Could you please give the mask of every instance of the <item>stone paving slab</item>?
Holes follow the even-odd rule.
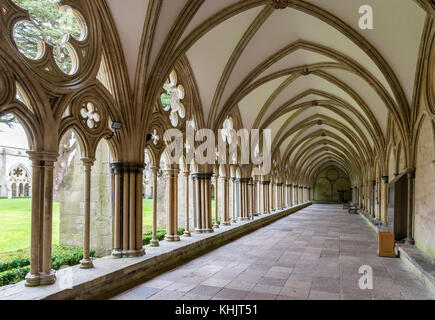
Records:
[[[419,278],[414,275],[410,268],[397,258],[377,257],[377,239],[376,234],[359,215],[350,215],[339,205],[324,205],[316,204],[299,211],[223,246],[192,261],[176,268],[138,286],[114,297],[111,299],[195,299],[217,299],[290,300],[309,299],[376,300],[435,299],[432,294]],[[373,289],[360,290],[359,285],[359,268],[363,265],[370,265],[373,270]],[[156,281],[168,281],[172,283],[149,296],[151,288],[156,286]]]

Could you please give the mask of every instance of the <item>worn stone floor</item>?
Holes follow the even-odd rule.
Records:
[[[133,300],[143,299],[186,300],[222,299],[237,300],[246,299],[261,300],[282,299],[286,300],[299,299],[434,299],[434,297],[419,279],[398,258],[381,258],[376,255],[377,245],[376,233],[368,226],[359,215],[350,215],[338,205],[313,205],[280,220],[161,275],[113,298]],[[373,289],[360,290],[359,285],[359,268],[363,265],[371,266],[373,271]]]

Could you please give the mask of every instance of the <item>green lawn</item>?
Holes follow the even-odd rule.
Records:
[[[21,249],[30,248],[31,210],[31,198],[24,198],[4,199],[0,199],[0,253]],[[59,238],[59,203],[53,203],[53,244],[58,244]]]
[[[31,212],[31,198],[18,198],[10,199],[0,198],[0,253],[29,248],[30,244]],[[153,199],[143,199],[143,231],[148,232],[152,230],[152,215]],[[59,203],[53,203],[53,244],[55,245],[59,244]],[[214,217],[214,200],[212,200],[212,207],[213,219]],[[158,226],[158,230],[164,230],[164,227]]]
[[[152,231],[152,224],[153,212],[152,214],[153,208],[153,199],[143,199],[143,231],[146,232]]]

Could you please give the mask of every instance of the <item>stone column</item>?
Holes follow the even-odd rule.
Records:
[[[221,205],[222,203],[222,225],[225,226],[229,226],[230,224],[229,209],[229,181],[228,177],[224,176],[219,176],[218,181],[221,182],[222,188],[222,199],[220,199]]]
[[[43,233],[43,212],[44,178],[44,166],[42,154],[32,151],[27,152],[32,163],[32,188],[33,192],[32,196],[31,229],[31,239],[30,262],[30,271],[27,275],[25,285],[28,286],[40,286],[40,274],[42,271],[42,255]]]
[[[55,274],[51,267],[52,239],[52,215],[53,193],[53,165],[57,158],[57,155],[51,159],[44,159],[44,202],[43,209],[44,207],[43,216],[43,251],[42,272],[40,275],[40,285],[47,285],[55,283]]]
[[[281,189],[282,183],[278,182],[276,184],[276,210],[278,210],[282,209],[281,202],[281,197],[282,191]]]
[[[303,186],[299,186],[298,189],[298,204],[302,204],[302,198],[303,190]]]
[[[115,193],[114,197],[115,201],[114,238],[114,247],[112,251],[112,256],[116,258],[141,256],[145,254],[142,243],[142,175],[144,164],[130,163],[112,162],[111,166],[115,176]]]
[[[237,196],[236,187],[236,178],[234,177],[231,178],[232,184],[232,222],[235,223],[237,222],[237,209],[236,205],[237,199],[236,201]]]
[[[270,186],[271,182],[269,181],[262,181],[263,191],[264,213],[267,214],[271,213],[270,202]]]
[[[248,214],[250,219],[254,220],[254,182],[252,178],[250,178],[247,187],[248,185]]]
[[[180,238],[178,234],[178,177],[179,169],[165,169],[166,189],[166,204],[167,226],[165,240],[173,242],[174,241],[180,241]]]
[[[200,233],[209,233],[213,232],[212,224],[211,209],[211,199],[210,194],[211,190],[211,181],[212,173],[192,173],[192,178],[194,186],[195,193],[195,205],[194,207],[195,211],[196,223],[195,232]]]
[[[93,268],[93,263],[90,257],[90,219],[91,211],[90,213],[91,207],[90,201],[91,191],[91,169],[94,163],[95,159],[89,158],[83,158],[82,161],[85,169],[84,190],[84,208],[85,214],[83,250],[83,258],[80,262],[80,268],[85,269]]]
[[[388,201],[388,184],[389,176],[386,176],[384,175],[380,177],[383,182],[382,186],[381,201],[382,208],[381,211],[381,219],[383,223],[387,222]],[[383,194],[383,198],[382,196]]]
[[[189,188],[190,172],[188,171],[184,171],[183,173],[185,180],[185,229],[184,233],[183,233],[185,237],[191,237],[190,229],[189,216]]]
[[[407,207],[407,236],[405,240],[406,244],[414,244],[413,231],[413,209],[414,189],[415,169],[410,168],[406,170],[408,182]]]
[[[219,219],[218,206],[218,201],[219,197],[218,192],[218,180],[219,176],[218,172],[219,170],[217,167],[216,172],[216,173],[214,176],[215,188],[214,188],[215,206],[215,222],[213,226],[213,228],[219,228],[219,222],[218,217]]]
[[[371,180],[371,188],[372,186],[371,193],[371,214],[374,219],[375,217],[375,194],[376,180]]]
[[[113,206],[115,211],[114,220],[114,247],[112,252],[112,256],[117,257],[122,257],[121,246],[121,241],[122,243],[121,237],[122,233],[121,226],[122,228],[121,215],[121,202],[122,204],[121,195],[121,178],[122,172],[120,166],[116,165],[112,165],[112,171],[115,176],[114,198],[114,202]]]
[[[152,231],[152,239],[150,242],[150,246],[155,247],[159,246],[159,242],[157,239],[157,202],[158,190],[157,186],[158,182],[158,167],[151,167],[152,174],[153,178],[153,210]]]

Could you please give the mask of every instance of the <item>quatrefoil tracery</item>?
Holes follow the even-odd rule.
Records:
[[[232,134],[234,129],[233,126],[233,122],[231,117],[229,117],[224,121],[223,126],[223,128],[221,132],[222,136],[224,142],[228,142],[230,145],[232,142]]]
[[[185,108],[181,100],[183,100],[185,96],[185,92],[184,87],[180,84],[178,84],[177,75],[174,69],[170,74],[168,79],[164,86],[163,86],[166,92],[161,95],[161,99],[163,110],[167,111],[171,111],[169,118],[172,125],[174,127],[178,126],[179,118],[184,119],[185,117]]]
[[[80,111],[80,114],[83,119],[86,120],[86,123],[89,129],[93,129],[95,128],[97,123],[100,122],[100,117],[99,113],[95,111],[95,107],[92,103],[88,102]]]

